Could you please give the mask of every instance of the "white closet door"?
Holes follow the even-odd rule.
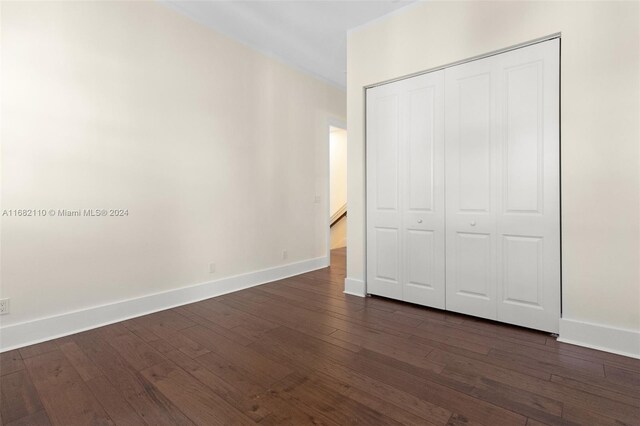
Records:
[[[500,81],[499,103],[501,107],[499,135],[500,141],[498,180],[499,192],[497,226],[497,253],[499,261],[497,296],[497,317],[500,321],[558,333],[560,310],[560,215],[559,172],[559,40],[555,40],[512,51],[498,56],[498,74]]]
[[[447,309],[557,333],[560,311],[559,153],[559,41],[553,40],[451,68],[446,71],[446,97],[447,299]]]
[[[367,292],[378,295],[402,300],[401,265],[401,218],[400,195],[400,112],[401,94],[397,86],[390,84],[367,90],[367,144],[366,148],[367,200]]]
[[[495,191],[496,183],[496,163],[494,159],[498,142],[496,131],[497,101],[496,97],[497,75],[494,71],[493,58],[486,58],[450,68],[445,71],[446,115],[446,214],[446,309],[496,320],[496,213],[497,195]]]
[[[444,228],[444,73],[439,71],[367,90],[367,292],[374,294],[439,308],[445,308]]]
[[[410,302],[443,309],[445,305],[445,236],[444,221],[445,217],[444,194],[444,72],[440,71],[415,77],[402,82],[402,91],[404,95],[401,118],[403,132],[402,183],[403,187],[401,201],[403,224],[403,300]]]

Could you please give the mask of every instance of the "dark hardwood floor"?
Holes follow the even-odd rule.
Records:
[[[603,425],[640,424],[640,361],[561,343],[543,333],[378,298],[361,298],[343,295],[344,249],[332,253],[332,267],[216,298],[1,354],[0,359],[1,384],[0,425],[151,425],[306,424],[513,425],[568,424]]]

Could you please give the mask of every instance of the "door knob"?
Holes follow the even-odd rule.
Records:
[[[424,221],[422,219],[418,219],[417,222],[417,223],[421,223]]]
[[[475,223],[477,222],[474,221],[470,222],[471,227],[472,226],[475,226],[477,224]]]

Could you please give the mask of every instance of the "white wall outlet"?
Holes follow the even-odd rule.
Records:
[[[0,299],[0,315],[8,314],[10,311],[10,305],[9,303],[10,299],[8,298],[4,299]]]
[[[216,271],[216,264],[214,263],[210,263],[209,266],[209,273],[215,273]]]
[[[319,204],[321,200],[321,197],[318,195],[316,195],[314,199],[314,203]]]
[[[282,254],[282,258],[283,260],[288,258],[288,252],[287,250],[283,250]]]

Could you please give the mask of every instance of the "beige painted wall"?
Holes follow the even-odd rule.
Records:
[[[331,127],[330,132],[330,211],[331,216],[335,215],[347,202],[347,130],[336,127]],[[330,249],[340,248],[346,246],[347,229],[347,222],[344,217],[330,228]]]
[[[562,32],[561,87],[563,290],[563,318],[640,331],[640,126],[640,4],[636,2],[430,2],[410,6],[396,15],[351,32],[348,39],[348,120],[349,136],[348,195],[349,199],[348,278],[364,280],[365,219],[364,188],[364,86],[507,47],[558,32]]]
[[[335,127],[331,127],[330,136],[330,212],[333,216],[347,201],[347,130]]]
[[[155,2],[2,2],[2,209],[59,209],[120,208],[130,210],[127,218],[2,218],[2,296],[11,298],[11,314],[2,317],[2,326],[190,285],[242,273],[326,255],[328,131],[328,117],[344,121],[345,93],[220,35]],[[218,265],[215,274],[208,273],[211,261]],[[288,250],[288,260],[282,260],[282,250]],[[319,204],[314,203],[315,194],[322,196]]]

